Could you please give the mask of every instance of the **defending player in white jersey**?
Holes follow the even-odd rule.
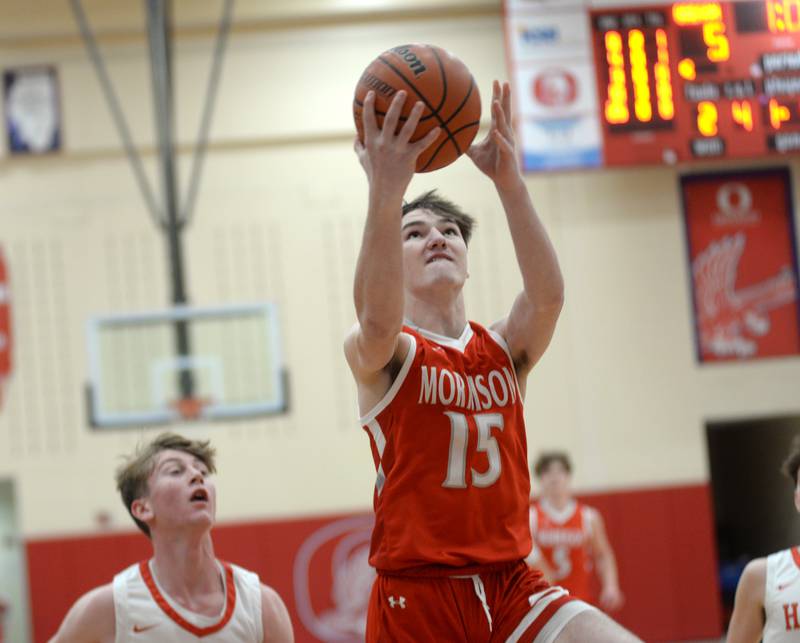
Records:
[[[112,583],[96,588],[80,598],[70,610],[51,643],[128,643],[203,641],[207,643],[290,643],[294,640],[291,623],[284,603],[274,590],[260,583],[257,574],[215,559],[210,532],[215,520],[216,492],[213,479],[215,451],[207,441],[191,440],[166,432],[138,451],[117,472],[117,485],[124,502],[136,524],[153,542],[153,558],[131,566],[115,576]]]
[[[756,643],[761,640],[765,643],[800,643],[800,547],[796,546],[770,555],[765,558],[754,559],[747,565],[739,581],[736,593],[734,609],[728,632],[727,643]],[[800,481],[797,476],[800,465],[800,435],[795,440],[790,454],[783,465],[783,472],[793,481],[795,509],[800,513]]]

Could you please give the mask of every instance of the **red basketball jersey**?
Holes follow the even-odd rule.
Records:
[[[370,563],[380,571],[442,571],[430,566],[469,568],[520,560],[529,553],[532,545],[528,521],[529,478],[523,407],[509,350],[500,335],[471,322],[457,340],[418,329],[403,327],[412,344],[408,354],[387,395],[360,421],[369,435],[377,473],[374,500],[376,519],[371,541]]]
[[[530,521],[533,540],[541,555],[554,572],[553,583],[567,589],[571,595],[591,603],[596,603],[594,584],[593,556],[591,549],[591,532],[596,510],[573,500],[563,510],[558,511],[545,501],[536,502],[530,510]]]

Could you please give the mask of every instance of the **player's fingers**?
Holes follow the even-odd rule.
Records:
[[[396,131],[403,106],[404,106],[407,94],[404,90],[400,90],[395,96],[392,101],[384,119],[382,130],[388,135],[394,135]]]
[[[425,105],[420,101],[416,102],[397,137],[401,142],[406,143],[410,140],[414,133],[420,120]]]
[[[514,147],[512,143],[496,129],[493,137],[496,144],[501,155],[507,155],[514,156]]]
[[[494,79],[492,87],[492,102],[499,99],[500,97],[500,85],[498,81]]]
[[[431,131],[427,133],[425,137],[413,144],[412,149],[416,156],[420,154],[434,143],[438,137],[441,131],[439,127],[434,127]]]
[[[511,125],[511,119],[512,115],[511,110],[511,90],[509,82],[504,82],[502,88],[502,105],[504,114],[507,122]]]
[[[364,100],[362,111],[362,119],[364,130],[365,143],[369,141],[379,132],[374,109],[375,93],[374,91],[369,91]]]
[[[495,101],[492,106],[493,117],[496,125],[496,129],[507,139],[513,139],[513,131],[505,113],[499,101]]]

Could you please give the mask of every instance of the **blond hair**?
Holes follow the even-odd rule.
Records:
[[[182,451],[191,455],[202,461],[211,473],[215,473],[215,449],[210,445],[210,441],[191,440],[177,434],[168,432],[159,435],[149,443],[138,446],[136,450],[116,472],[116,483],[124,504],[137,526],[150,538],[150,532],[149,527],[133,515],[131,508],[134,501],[148,494],[148,480],[154,469],[158,453],[167,450],[175,450]]]

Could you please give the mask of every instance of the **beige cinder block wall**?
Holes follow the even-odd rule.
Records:
[[[240,3],[227,58],[196,217],[186,236],[189,295],[196,305],[272,300],[280,305],[293,405],[288,415],[229,424],[179,426],[186,434],[213,438],[220,451],[220,519],[248,519],[369,508],[374,477],[367,439],[357,426],[353,388],[341,354],[341,338],[354,319],[351,298],[352,277],[364,215],[366,181],[352,151],[351,95],[360,71],[380,51],[398,42],[429,41],[456,51],[472,69],[487,99],[493,77],[507,77],[498,2],[423,2],[382,2],[369,13],[351,4],[306,0],[292,3]],[[630,487],[706,480],[704,419],[800,411],[800,360],[788,359],[701,369],[696,366],[676,169],[670,167],[529,176],[529,188],[556,245],[566,278],[567,303],[551,348],[531,377],[526,411],[531,449],[562,446],[575,455],[577,485],[582,489]],[[88,429],[82,395],[87,371],[83,324],[91,314],[164,308],[169,298],[164,240],[148,220],[94,75],[68,14],[56,5],[37,19],[19,13],[20,27],[0,42],[2,66],[49,62],[58,65],[63,94],[66,150],[56,158],[27,160],[0,158],[0,237],[13,271],[17,369],[0,416],[0,476],[15,479],[24,535],[92,530],[97,511],[110,511],[115,527],[128,528],[128,518],[114,491],[112,478],[118,455],[159,430],[98,430]],[[414,179],[412,193],[435,186],[474,212],[480,223],[471,251],[467,302],[472,318],[486,323],[506,313],[520,284],[505,223],[492,187],[464,158],[446,170]],[[106,59],[152,176],[154,171],[148,68],[142,40],[132,32],[142,23],[137,9],[86,4],[101,33]],[[177,102],[183,177],[199,116],[212,40],[207,24],[217,3],[178,3]]]

